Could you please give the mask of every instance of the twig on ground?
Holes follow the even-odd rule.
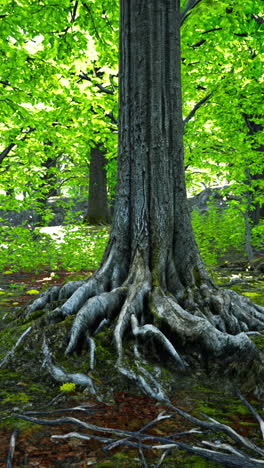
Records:
[[[260,426],[260,428],[262,435],[263,440],[264,438],[264,421],[262,418],[252,406],[242,395],[239,391],[239,390],[236,391],[237,395],[239,398],[249,410],[258,422]]]
[[[165,395],[155,378],[147,371],[143,372],[139,365],[138,368],[151,382],[157,388],[155,392],[146,382],[144,378],[135,374],[135,373],[123,368],[124,374],[127,377],[140,383],[142,388],[159,397],[155,399],[160,401],[160,393],[163,397],[163,401],[170,410],[186,419],[190,422],[212,433],[224,433],[234,441],[244,448],[253,452],[253,456],[225,442],[220,442],[202,441],[201,443],[210,447],[210,449],[193,445],[187,444],[178,440],[179,437],[198,433],[203,433],[206,431],[200,431],[196,428],[162,437],[147,433],[145,431],[160,421],[174,417],[174,415],[161,413],[154,419],[137,431],[122,430],[113,428],[103,427],[88,423],[76,418],[70,417],[65,417],[57,419],[40,419],[28,416],[28,414],[49,414],[52,412],[27,412],[27,414],[14,414],[19,418],[39,424],[52,425],[74,424],[92,432],[87,434],[72,432],[62,435],[52,435],[51,438],[63,439],[75,437],[85,440],[95,439],[106,445],[102,448],[107,451],[123,446],[137,449],[144,467],[148,466],[143,450],[159,450],[163,452],[155,468],[160,467],[166,457],[172,449],[177,448],[221,464],[227,467],[259,468],[264,468],[264,460],[253,457],[257,455],[264,456],[264,450],[246,438],[242,436],[229,426],[221,423],[206,415],[204,415],[209,421],[201,420],[192,416],[179,408],[175,407]],[[238,396],[259,422],[263,434],[263,420],[242,395],[237,391]],[[80,411],[91,412],[82,406],[78,406],[73,408],[58,410],[53,412],[72,411]],[[107,435],[105,436],[95,435],[99,432]]]
[[[11,436],[10,441],[9,450],[7,458],[6,468],[12,468],[12,464],[15,448],[16,442],[19,432],[18,428],[15,428]]]

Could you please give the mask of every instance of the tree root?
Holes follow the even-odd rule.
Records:
[[[8,362],[13,356],[16,350],[28,333],[31,331],[32,327],[33,326],[30,326],[24,331],[15,344],[10,351],[8,351],[5,357],[0,363],[0,368],[6,366]]]
[[[12,465],[15,448],[17,438],[19,434],[19,430],[16,427],[12,433],[10,440],[10,444],[7,459],[6,468],[12,468]]]
[[[50,322],[63,321],[68,315],[75,315],[66,352],[68,354],[80,349],[84,345],[90,349],[90,368],[93,369],[95,364],[96,348],[94,337],[105,327],[113,326],[113,334],[117,355],[117,368],[121,373],[135,382],[148,394],[164,401],[161,389],[149,376],[144,375],[139,348],[152,343],[160,355],[165,355],[176,369],[186,369],[189,364],[186,360],[186,350],[191,353],[195,351],[208,360],[214,359],[225,362],[233,360],[243,365],[257,358],[259,352],[248,336],[251,332],[257,332],[264,329],[264,308],[253,303],[247,298],[227,289],[221,290],[204,281],[200,286],[187,287],[178,295],[178,299],[163,288],[154,286],[150,270],[145,266],[142,257],[137,255],[126,278],[123,270],[121,270],[108,259],[91,279],[68,283],[60,289],[56,287],[45,292],[25,310],[28,319],[35,310],[42,308],[46,310],[52,308],[54,301],[62,303],[47,315]],[[128,333],[134,340],[135,360],[138,364],[139,376],[127,369],[124,363],[124,352],[123,339]],[[44,352],[49,370],[54,369],[44,344]]]
[[[44,359],[42,367],[46,367],[51,376],[57,381],[63,383],[74,383],[85,387],[89,389],[90,393],[96,395],[96,391],[92,379],[86,375],[81,373],[76,373],[74,374],[65,372],[64,370],[59,367],[54,365],[52,361],[52,356],[47,345],[46,340],[44,335],[42,350],[43,348]]]
[[[104,445],[104,450],[108,451],[122,447],[138,448],[143,465],[148,466],[143,450],[158,450],[163,452],[157,465],[155,466],[160,467],[168,454],[174,449],[180,449],[218,463],[227,467],[239,467],[250,468],[263,467],[264,463],[263,459],[264,453],[263,449],[241,435],[229,426],[204,415],[208,420],[202,420],[192,416],[184,411],[174,406],[166,396],[167,412],[160,413],[156,418],[145,425],[139,430],[135,432],[130,431],[98,426],[74,417],[64,417],[57,419],[40,419],[29,414],[39,415],[44,414],[50,415],[50,412],[29,412],[26,414],[15,414],[13,415],[24,420],[39,424],[57,426],[57,425],[72,424],[90,432],[81,433],[77,432],[72,432],[60,435],[52,435],[51,439],[61,439],[76,438],[88,441],[92,439],[99,441]],[[164,436],[159,436],[147,433],[146,431],[160,422],[172,418],[175,413],[187,420],[196,426],[196,427],[186,431]],[[193,445],[179,440],[182,436],[192,436],[195,434],[204,434],[208,432],[217,434],[218,439],[217,443],[205,440],[199,442],[203,447]],[[256,412],[242,395],[238,394],[239,398],[250,410],[261,426],[263,423],[261,416]],[[224,437],[227,437],[233,441],[232,445],[225,441]],[[68,412],[69,408],[64,409],[66,410],[61,409],[53,412]],[[71,408],[71,411],[80,411],[79,407]],[[211,448],[204,448],[205,445]],[[238,444],[238,448],[233,444]]]

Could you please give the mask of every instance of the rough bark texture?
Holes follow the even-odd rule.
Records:
[[[179,0],[121,0],[120,65],[120,100],[118,188],[111,235],[101,266],[91,279],[85,282],[68,283],[60,290],[52,290],[45,293],[28,308],[28,315],[54,300],[60,301],[60,305],[49,315],[52,321],[62,320],[69,315],[76,314],[66,352],[71,353],[88,340],[90,350],[94,349],[92,337],[105,326],[114,323],[114,339],[118,356],[117,365],[121,373],[134,381],[151,395],[162,399],[160,390],[152,376],[141,366],[140,351],[144,345],[155,343],[159,353],[163,353],[179,368],[187,367],[188,355],[195,353],[206,359],[212,359],[244,361],[254,359],[257,355],[257,350],[245,332],[264,329],[264,308],[255,305],[248,299],[228,290],[218,290],[210,280],[202,264],[192,231],[186,196],[183,159],[180,67],[180,23]],[[128,331],[134,342],[135,360],[140,376],[124,367],[123,339]]]
[[[91,149],[90,162],[89,196],[88,197],[88,207],[87,212],[84,218],[85,223],[94,225],[99,224],[108,224],[110,221],[110,217],[108,205],[107,194],[107,185],[105,165],[106,163],[105,152],[99,146]]]

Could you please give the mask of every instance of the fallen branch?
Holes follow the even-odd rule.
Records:
[[[252,406],[241,394],[239,391],[240,390],[237,390],[237,394],[240,399],[244,404],[247,407],[258,422],[260,426],[260,429],[262,434],[263,440],[264,438],[264,421],[262,418]]]
[[[16,442],[19,432],[18,428],[15,428],[11,436],[10,441],[9,450],[7,458],[6,468],[12,468],[12,464],[15,448]]]
[[[143,466],[148,466],[146,460],[143,450],[163,450],[164,452],[155,468],[159,468],[170,451],[175,448],[183,450],[221,464],[227,467],[259,468],[264,468],[264,461],[249,454],[225,442],[220,442],[202,441],[202,444],[209,446],[210,449],[199,447],[182,442],[174,439],[184,436],[199,433],[205,433],[205,431],[199,431],[195,428],[188,431],[175,433],[168,436],[158,436],[144,432],[148,429],[163,420],[171,418],[172,414],[165,414],[162,412],[153,420],[136,432],[98,426],[88,423],[76,418],[68,417],[48,420],[31,417],[24,414],[14,414],[19,418],[39,424],[50,425],[56,425],[73,424],[83,428],[92,432],[87,434],[75,432],[71,432],[63,435],[51,435],[52,439],[56,439],[77,438],[88,441],[92,439],[99,441],[105,445],[104,450],[108,451],[123,446],[138,449]],[[216,433],[224,433],[233,440],[243,446],[244,448],[249,449],[256,455],[264,456],[264,450],[259,447],[238,433],[230,427],[215,420],[207,416],[209,421],[201,420],[172,405],[166,396],[167,405],[175,414],[175,412],[191,422],[208,431]],[[242,395],[238,391],[238,395],[242,402],[247,406],[257,419],[262,421],[262,419]],[[133,380],[136,378],[136,374],[129,372],[125,369],[125,375]],[[71,408],[72,411],[83,410],[82,407]],[[107,436],[96,435],[97,432],[107,434]],[[43,412],[38,412],[38,414],[43,414]],[[64,410],[56,410],[59,412]]]

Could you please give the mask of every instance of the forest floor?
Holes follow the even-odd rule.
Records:
[[[10,437],[15,427],[19,428],[12,465],[14,468],[23,467],[48,467],[81,468],[88,466],[105,467],[140,467],[145,465],[136,449],[116,448],[110,451],[103,450],[101,441],[73,438],[67,439],[51,438],[52,435],[65,434],[76,429],[70,424],[51,426],[43,426],[19,420],[11,414],[15,413],[25,413],[31,411],[49,411],[52,413],[38,417],[54,419],[71,416],[98,426],[115,428],[132,431],[137,431],[155,418],[161,411],[166,410],[165,406],[142,394],[128,382],[114,386],[110,376],[97,375],[95,383],[102,386],[103,401],[99,401],[93,396],[78,388],[72,392],[64,392],[60,390],[60,385],[47,376],[43,377],[41,369],[37,369],[33,381],[7,364],[0,369],[0,467],[5,467],[10,444]],[[171,401],[176,406],[197,417],[201,417],[201,412],[229,425],[243,435],[260,444],[258,425],[252,416],[237,397],[225,391],[222,381],[211,381],[202,373],[191,378],[187,377],[175,383],[170,392]],[[14,273],[6,272],[0,275],[0,325],[5,324],[6,317],[22,308],[39,292],[49,287],[88,276],[90,272],[84,271],[72,273],[65,271],[51,272],[44,269],[39,273]],[[215,270],[214,275],[219,284],[233,282],[232,288],[247,295],[254,301],[264,305],[263,290],[263,279],[261,272],[253,273],[238,262]],[[212,468],[218,466],[201,458],[189,455],[179,450],[174,450],[161,466],[168,467],[181,467]],[[191,429],[192,425],[176,414],[173,418],[158,423],[148,432],[154,435],[163,436]],[[146,456],[146,466],[157,466],[161,453],[157,450],[151,450]],[[258,411],[263,413],[262,403],[251,394],[246,397]],[[180,440],[193,444],[197,442],[197,435],[183,436]],[[11,347],[0,346],[0,364]],[[78,406],[86,410],[75,409]],[[59,409],[65,412],[55,413]]]

